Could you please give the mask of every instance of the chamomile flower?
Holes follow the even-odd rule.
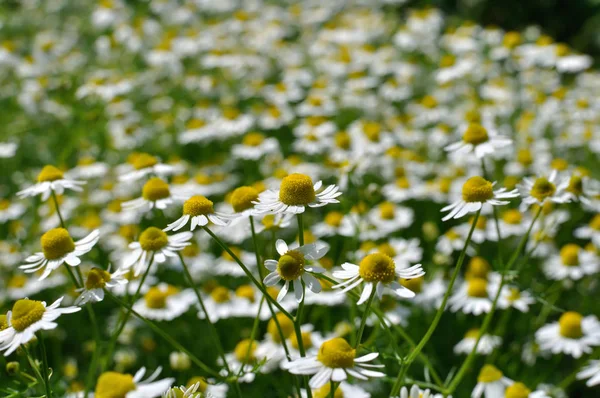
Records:
[[[583,176],[579,173],[575,173],[570,177],[568,185],[565,190],[569,195],[571,201],[579,201],[587,208],[596,211],[600,211],[600,184],[597,180],[593,180],[587,176]]]
[[[172,223],[168,224],[164,231],[177,231],[184,227],[187,223],[191,221],[190,226],[190,231],[194,231],[197,226],[205,226],[210,222],[216,225],[223,226],[227,225],[227,219],[214,211],[213,202],[201,195],[196,195],[185,201],[183,207],[183,215],[179,219]]]
[[[563,246],[558,255],[554,255],[547,259],[543,268],[544,272],[549,279],[558,280],[570,279],[573,280],[579,280],[585,276],[597,273],[600,269],[600,259],[592,253],[585,250],[572,242]]]
[[[139,300],[133,305],[133,309],[144,317],[148,319],[160,321],[170,321],[180,316],[189,310],[196,300],[194,293],[188,290],[181,291],[177,288],[171,285],[165,284],[159,284],[158,286],[152,287],[145,293],[144,297]]]
[[[465,281],[450,298],[449,301],[450,309],[454,312],[461,311],[467,314],[479,315],[490,311],[492,306],[492,297],[495,293],[497,288],[496,283],[490,282],[486,279],[479,277],[473,277]]]
[[[596,247],[600,248],[600,213],[594,216],[588,225],[577,228],[574,232],[574,236],[579,239],[588,239],[592,241]]]
[[[405,385],[401,388],[399,398],[441,398],[443,394],[437,394],[433,393],[428,389],[423,390],[416,385],[413,385],[409,390]],[[452,396],[447,397],[452,398]]]
[[[322,185],[321,181],[314,184],[309,176],[302,174],[295,173],[284,177],[278,191],[268,190],[261,193],[255,207],[257,213],[287,213],[298,214],[302,213],[306,210],[306,206],[311,207],[321,207],[331,203],[340,203],[337,199],[342,193],[338,191],[339,188],[335,185],[331,185],[322,191],[317,193],[320,189]]]
[[[128,246],[132,251],[123,258],[122,269],[128,269],[133,268],[135,277],[140,275],[150,264],[153,261],[157,263],[164,263],[168,257],[174,257],[178,255],[176,253],[192,243],[189,242],[193,235],[191,232],[184,232],[169,236],[163,231],[155,227],[149,227],[141,233],[137,242],[132,242]]]
[[[471,394],[471,398],[481,398],[482,396],[485,398],[505,398],[505,391],[508,386],[512,384],[512,380],[505,377],[501,371],[494,366],[486,363],[481,369],[478,376],[476,385]]]
[[[172,386],[175,380],[174,378],[168,378],[156,380],[163,369],[159,366],[146,380],[142,380],[146,372],[146,368],[142,367],[133,375],[110,371],[102,373],[98,378],[94,394],[94,398],[124,397],[122,398],[152,398],[159,397]]]
[[[502,291],[498,300],[498,308],[503,309],[514,308],[524,313],[528,312],[531,305],[535,303],[535,300],[528,291],[524,290],[522,291],[518,288],[514,286],[503,286]]]
[[[307,265],[307,261],[316,261],[323,257],[328,251],[328,247],[319,246],[315,243],[306,245],[290,250],[288,246],[283,240],[279,239],[276,243],[276,249],[280,256],[279,260],[274,260],[270,259],[265,261],[265,267],[272,272],[265,277],[264,282],[266,286],[273,286],[283,280],[284,284],[277,297],[277,301],[281,301],[286,295],[290,286],[290,282],[293,282],[295,298],[298,302],[302,301],[304,294],[304,284],[315,293],[321,292],[321,284],[311,273],[321,273],[326,270],[319,266]]]
[[[537,341],[541,349],[556,354],[562,353],[577,358],[581,357],[584,353],[590,354],[594,347],[600,345],[600,323],[596,317],[592,315],[585,317],[577,312],[569,311],[562,314],[558,321],[545,325],[538,330],[535,335]]]
[[[512,139],[501,137],[493,130],[489,130],[480,124],[476,123],[471,123],[466,129],[462,137],[461,141],[451,144],[445,147],[445,151],[462,155],[473,153],[477,159],[481,159],[496,152],[500,149],[512,144]]]
[[[600,384],[600,360],[589,360],[587,364],[577,373],[577,379],[580,380],[589,379],[585,382],[588,387],[592,387]]]
[[[524,384],[520,382],[514,382],[506,388],[505,393],[505,398],[551,398],[546,392],[541,390],[533,391]]]
[[[45,302],[26,299],[22,299],[15,302],[11,311],[7,312],[6,323],[6,327],[0,331],[0,351],[4,351],[4,355],[7,356],[14,352],[18,347],[30,341],[35,335],[35,333],[41,330],[51,330],[57,328],[56,319],[63,315],[80,311],[81,307],[59,307],[64,297],[61,297],[48,307]]]
[[[341,265],[344,270],[333,271],[333,277],[343,279],[346,281],[333,286],[334,289],[339,288],[343,288],[342,292],[346,292],[353,289],[364,282],[364,287],[357,304],[361,304],[366,302],[375,288],[380,300],[387,286],[397,295],[404,298],[412,298],[416,294],[396,281],[397,278],[411,279],[420,277],[425,274],[420,263],[408,268],[401,268],[396,265],[393,259],[386,254],[380,252],[376,252],[368,255],[363,258],[358,265],[350,263],[345,263]]]
[[[72,180],[65,178],[63,172],[54,166],[50,165],[45,165],[38,175],[36,184],[25,189],[17,193],[18,197],[22,198],[42,195],[42,201],[46,201],[54,191],[57,195],[62,195],[65,190],[68,189],[76,191],[82,191],[82,187],[85,183],[84,181]]]
[[[480,335],[479,329],[472,329],[467,332],[462,340],[454,346],[453,350],[455,354],[461,354],[468,355],[473,349]],[[499,336],[493,336],[485,333],[481,338],[478,344],[476,353],[479,355],[488,355],[496,348],[500,346],[502,342],[502,338]]]
[[[234,157],[247,160],[257,160],[266,155],[280,152],[279,151],[279,142],[274,138],[267,138],[262,133],[253,132],[245,135],[241,144],[234,145],[231,150]]]
[[[356,352],[344,338],[336,337],[323,343],[320,348],[316,356],[305,357],[294,360],[285,364],[284,368],[293,374],[308,375],[314,375],[309,382],[309,387],[313,389],[318,389],[330,381],[339,382],[345,381],[349,375],[360,380],[366,380],[370,377],[385,377],[384,373],[371,369],[382,368],[382,365],[367,364],[380,355],[377,353],[370,353],[360,357],[356,357]]]
[[[24,261],[28,264],[24,264],[19,267],[27,273],[32,273],[44,269],[42,274],[39,279],[42,280],[49,276],[51,272],[57,269],[64,263],[70,266],[78,266],[81,262],[80,257],[90,251],[98,241],[99,237],[99,231],[95,230],[81,240],[74,242],[67,230],[63,228],[56,228],[48,231],[43,235],[40,240],[42,251],[28,257]]]
[[[128,201],[121,204],[123,211],[140,210],[146,212],[156,208],[160,210],[164,210],[168,207],[173,204],[175,200],[179,200],[183,199],[183,195],[173,195],[167,182],[157,177],[153,177],[145,183],[142,189],[142,197]]]
[[[522,208],[526,208],[533,204],[542,205],[548,202],[559,203],[566,203],[570,201],[570,194],[565,191],[569,184],[569,180],[557,180],[557,174],[556,170],[553,170],[548,178],[544,177],[538,177],[537,179],[533,180],[529,178],[523,178],[523,182],[517,185],[522,198]]]
[[[231,372],[239,375],[237,381],[244,383],[250,383],[254,381],[256,375],[253,370],[255,365],[259,362],[265,360],[265,358],[259,356],[259,352],[257,352],[258,342],[255,340],[245,339],[238,342],[238,343],[232,352],[225,355],[225,359]],[[227,370],[223,368],[220,372],[222,376],[227,376]],[[219,357],[218,363],[223,366],[223,361]]]
[[[184,386],[174,387],[171,388],[162,395],[163,398],[201,398],[204,392],[200,388],[200,383],[198,382],[188,387]]]
[[[359,386],[350,384],[346,382],[341,382],[337,388],[333,397],[336,398],[350,397],[355,398],[369,398],[372,396],[368,392]],[[330,397],[330,384],[324,384],[321,388],[312,390],[312,398],[325,398]],[[301,398],[307,398],[308,396],[307,391],[301,388]]]
[[[110,289],[119,285],[123,285],[128,283],[126,276],[128,271],[120,269],[111,274],[109,271],[94,267],[89,271],[84,287],[77,290],[80,294],[76,300],[74,305],[82,306],[90,302],[98,302],[104,300],[104,289],[106,288]]]
[[[25,213],[26,209],[24,205],[20,203],[12,203],[5,199],[0,199],[0,223],[5,223],[8,221],[18,219]]]
[[[467,214],[476,212],[482,209],[484,204],[489,204],[493,206],[498,206],[510,203],[503,199],[510,199],[519,196],[518,190],[515,190],[506,192],[506,188],[502,188],[495,191],[492,189],[495,184],[479,176],[475,176],[468,179],[464,184],[462,188],[462,199],[455,202],[448,206],[442,208],[442,212],[451,211],[441,220],[446,221],[450,219],[457,219],[462,217]]]

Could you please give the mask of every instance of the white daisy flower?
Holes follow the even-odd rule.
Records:
[[[23,204],[19,203],[12,203],[5,199],[0,199],[0,223],[4,223],[11,220],[15,220],[21,217],[25,212],[26,208]]]
[[[596,214],[589,223],[588,225],[581,227],[577,228],[574,232],[574,236],[579,239],[586,239],[591,240],[596,247],[600,248],[600,214]]]
[[[463,155],[474,153],[477,159],[481,159],[488,155],[493,154],[500,149],[512,144],[512,139],[501,137],[493,130],[488,130],[482,125],[475,123],[471,123],[467,128],[464,133],[461,140],[445,147],[445,150],[452,153]]]
[[[51,305],[47,307],[45,302],[26,299],[22,299],[15,302],[11,311],[8,312],[6,318],[7,327],[0,332],[0,351],[4,351],[4,355],[7,356],[14,352],[18,347],[30,341],[35,335],[35,333],[41,330],[51,330],[57,328],[56,320],[60,315],[72,313],[80,311],[81,307],[68,307],[58,308],[64,297],[61,297]]]
[[[177,288],[171,285],[161,283],[157,286],[151,287],[144,296],[133,305],[133,309],[145,318],[158,321],[170,321],[180,316],[189,310],[196,301],[194,293],[190,290],[185,290],[181,291]]]
[[[160,396],[171,387],[175,380],[174,378],[169,378],[156,380],[163,369],[159,367],[147,379],[142,381],[146,371],[144,366],[133,375],[110,371],[102,373],[97,380],[94,396],[98,398],[107,397],[142,398],[155,398]]]
[[[600,323],[596,317],[592,315],[585,317],[576,312],[569,311],[562,314],[558,321],[546,325],[540,328],[535,334],[536,340],[542,350],[549,351],[555,354],[564,353],[578,359],[583,353],[590,354],[594,347],[600,345]]]
[[[284,368],[293,374],[308,375],[314,375],[309,382],[309,387],[313,389],[318,389],[330,381],[339,382],[345,381],[349,375],[360,380],[366,380],[370,377],[385,377],[384,373],[377,371],[371,369],[376,368],[383,368],[384,365],[367,364],[380,355],[377,353],[370,353],[360,357],[356,358],[356,350],[352,348],[345,339],[338,337],[324,342],[319,349],[317,356],[299,358],[285,364]]]
[[[51,272],[55,270],[65,263],[71,266],[77,266],[81,263],[80,256],[89,252],[98,241],[99,237],[99,230],[95,230],[81,240],[74,242],[67,230],[63,228],[55,228],[46,232],[40,239],[42,251],[28,257],[24,261],[28,264],[24,264],[18,267],[28,273],[33,273],[45,268],[39,279],[42,280],[49,276]]]
[[[133,156],[129,159],[129,163],[132,167],[134,169],[119,176],[119,180],[122,181],[129,182],[136,181],[152,174],[158,176],[165,176],[173,174],[176,169],[172,166],[160,163],[158,159],[155,157],[146,153],[140,153]]]
[[[479,373],[477,380],[477,383],[471,394],[471,398],[481,398],[482,396],[485,398],[505,398],[505,391],[508,386],[512,384],[512,380],[508,378],[504,377],[503,373],[493,365],[487,364],[482,367]]]
[[[371,394],[364,389],[357,385],[353,385],[346,382],[341,382],[338,386],[335,393],[334,397],[337,398],[341,397],[364,398],[370,398]],[[312,397],[330,397],[330,384],[325,384],[320,388],[312,391]],[[308,395],[305,389],[301,389],[301,398],[307,398]]]
[[[225,354],[225,359],[232,374],[238,374],[239,376],[237,380],[242,383],[250,383],[254,381],[256,375],[254,371],[254,368],[257,363],[265,360],[265,358],[260,356],[257,350],[258,344],[257,340],[245,339],[239,342],[234,349],[233,352]],[[220,374],[225,378],[228,374],[226,369],[222,368]],[[224,365],[221,357],[220,356],[216,362],[220,365]]]
[[[569,184],[569,180],[563,180],[557,181],[557,174],[556,170],[553,170],[548,178],[544,177],[538,177],[535,181],[529,178],[523,178],[523,182],[517,185],[517,186],[522,198],[522,208],[526,208],[533,204],[542,205],[549,201],[555,203],[566,203],[570,201],[570,194],[565,191]]]
[[[67,172],[67,177],[76,179],[79,178],[86,179],[90,179],[99,178],[105,176],[109,169],[109,167],[106,163],[102,162],[98,162],[92,157],[87,156],[82,158],[78,161],[78,165],[72,169]]]
[[[593,180],[589,177],[577,174],[573,174],[570,178],[566,191],[572,201],[579,201],[587,208],[596,211],[600,211],[600,184],[597,180]]]
[[[124,212],[139,209],[144,212],[150,211],[155,208],[162,210],[164,210],[171,205],[177,200],[185,199],[184,195],[176,195],[171,193],[168,183],[157,177],[153,177],[145,183],[142,189],[142,197],[122,203],[121,205]]]
[[[6,285],[6,296],[12,300],[17,300],[23,297],[29,297],[37,294],[45,290],[54,288],[63,285],[67,280],[63,274],[59,273],[56,273],[43,280],[39,280],[36,278],[29,278],[25,275],[21,274],[16,274],[9,278],[7,278]]]
[[[423,390],[416,385],[413,385],[409,390],[405,385],[401,388],[399,398],[441,398],[444,396],[441,394],[437,394],[433,393],[428,389]],[[452,396],[448,396],[448,398],[452,398]]]
[[[283,300],[289,290],[290,282],[293,282],[295,298],[298,302],[302,301],[304,294],[304,284],[315,293],[321,292],[321,285],[318,279],[313,276],[312,273],[321,273],[326,270],[319,266],[307,266],[306,262],[319,260],[329,251],[327,246],[318,246],[314,243],[305,245],[292,250],[290,250],[287,244],[279,238],[276,243],[276,249],[280,256],[279,260],[275,260],[269,259],[264,262],[265,267],[272,272],[263,279],[266,286],[272,286],[284,279],[284,285],[277,297],[277,301]]]
[[[46,165],[38,175],[37,179],[38,183],[23,190],[17,193],[18,197],[22,198],[42,195],[42,201],[46,201],[54,191],[58,195],[62,195],[66,188],[76,191],[83,191],[81,186],[85,184],[85,181],[71,180],[65,178],[63,172],[54,166],[50,165]]]
[[[168,257],[177,257],[176,253],[192,243],[189,242],[193,235],[191,232],[184,232],[169,236],[163,231],[155,227],[149,227],[140,234],[138,242],[133,242],[128,245],[132,252],[125,256],[122,264],[122,268],[129,269],[133,267],[135,276],[140,275],[150,264],[152,260],[157,263],[164,263]]]
[[[356,287],[363,282],[365,283],[362,293],[357,304],[361,304],[368,300],[374,288],[380,300],[386,287],[392,289],[394,293],[403,298],[412,298],[416,294],[396,281],[397,278],[411,279],[420,277],[425,274],[420,263],[408,268],[404,268],[397,267],[393,259],[386,254],[378,252],[365,256],[358,265],[350,263],[345,263],[341,265],[343,270],[334,271],[332,275],[336,278],[345,279],[345,281],[332,287],[334,289],[339,288],[343,288],[342,292],[346,292]]]
[[[451,211],[441,220],[446,221],[450,219],[457,219],[462,217],[467,214],[476,212],[483,208],[484,203],[494,206],[506,205],[510,202],[502,199],[516,198],[519,194],[517,190],[510,191],[506,192],[506,188],[502,188],[495,191],[492,189],[495,184],[479,176],[475,176],[468,179],[464,184],[462,188],[462,199],[442,208],[442,212]]]
[[[74,305],[82,306],[90,302],[101,302],[104,298],[104,288],[113,288],[119,285],[123,285],[129,283],[126,277],[128,272],[127,270],[119,269],[112,274],[108,271],[94,267],[89,272],[83,288],[77,290],[80,294],[76,300]]]
[[[227,220],[225,216],[215,212],[213,206],[213,202],[201,195],[196,195],[184,202],[183,209],[183,215],[179,219],[172,223],[168,224],[164,231],[176,231],[182,228],[191,220],[190,228],[191,232],[195,230],[197,226],[204,226],[211,222],[216,225],[223,226],[227,225]]]
[[[487,279],[479,277],[471,277],[460,286],[454,294],[450,297],[449,302],[450,310],[454,312],[461,311],[467,314],[479,315],[490,311],[492,306],[492,298],[496,291],[497,287],[496,283],[487,281]]]
[[[504,397],[513,398],[552,398],[546,392],[541,390],[533,391],[524,384],[520,382],[515,382],[506,388]]]
[[[320,181],[313,185],[312,179],[307,175],[295,173],[284,177],[281,183],[280,190],[276,191],[270,190],[261,193],[255,207],[257,213],[286,213],[299,214],[304,212],[307,207],[321,207],[331,203],[340,203],[336,198],[342,194],[336,185],[331,185],[317,194],[323,183]]]
[[[559,255],[553,255],[547,259],[543,266],[544,272],[549,279],[556,280],[565,280],[563,279],[579,280],[585,276],[597,273],[600,269],[600,259],[592,253],[582,249],[576,244],[570,243],[563,246],[560,251]]]
[[[275,138],[266,138],[263,134],[256,132],[252,132],[245,135],[241,144],[232,145],[231,152],[235,158],[249,160],[257,160],[266,155],[270,154],[279,153],[279,141]]]
[[[531,305],[535,303],[535,300],[528,291],[522,291],[518,288],[513,286],[503,286],[502,291],[498,300],[497,306],[501,309],[506,309],[511,307],[516,309],[524,313],[528,312]]]
[[[163,398],[197,398],[201,397],[203,392],[200,388],[200,383],[198,382],[187,387],[185,386],[173,387],[171,388],[162,395]]]
[[[453,349],[454,353],[458,355],[461,354],[467,355],[471,353],[480,335],[480,330],[476,328],[470,330],[465,334],[464,338],[455,345]],[[476,353],[479,355],[489,355],[496,348],[502,344],[502,338],[499,336],[493,336],[485,333],[481,338],[478,344]]]
[[[390,202],[383,202],[367,214],[367,219],[375,228],[379,237],[383,237],[392,233],[400,229],[405,228],[411,225],[414,219],[414,211],[410,208],[399,206]]]
[[[18,146],[18,144],[10,142],[0,142],[0,158],[11,158],[15,156]]]
[[[577,374],[577,379],[580,380],[587,379],[586,384],[589,388],[600,384],[600,360],[590,360]]]

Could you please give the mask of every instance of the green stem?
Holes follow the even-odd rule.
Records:
[[[298,213],[297,215],[298,229],[298,233],[299,245],[302,246],[304,245],[304,232],[303,213]]]
[[[360,325],[355,342],[355,350],[359,346],[362,340],[362,336],[365,328],[367,319],[369,314],[372,303],[376,293],[376,289],[374,285],[372,291],[366,303],[366,305],[361,321]]]
[[[48,361],[44,338],[42,333],[38,333],[40,344],[41,350],[42,364],[43,362],[42,372],[41,372],[44,378],[44,382],[46,393],[48,398],[52,398],[52,393],[50,385],[50,378]]]
[[[466,253],[469,244],[480,214],[481,210],[478,210],[473,221],[471,227],[455,268],[450,280],[447,290],[431,324],[426,333],[416,347],[411,352],[401,367],[395,383],[392,389],[391,395],[393,396],[398,394],[404,377],[414,359],[418,356],[433,334],[438,325],[452,291],[455,282],[460,272]]]
[[[27,344],[23,344],[25,345],[22,345],[24,351],[25,351],[27,359],[36,376],[39,380],[44,386],[46,390],[46,394],[49,398],[50,395],[49,388],[47,385],[47,382],[44,377],[40,371],[39,367],[38,367],[34,358],[27,347]]]
[[[330,387],[329,398],[334,398],[335,396],[335,391],[337,386],[335,382],[332,380],[330,380]]]
[[[61,213],[60,210],[58,200],[55,192],[52,189],[52,196],[54,201],[55,207],[55,209],[59,218],[60,222],[62,228],[66,229],[65,223]]]
[[[106,294],[119,305],[128,311],[128,313],[133,315],[142,321],[174,348],[179,351],[183,352],[189,356],[192,362],[208,374],[219,379],[223,379],[220,375],[205,364],[192,353],[180,344],[153,322],[147,319],[138,313],[129,305],[122,301],[108,290],[104,289]]]

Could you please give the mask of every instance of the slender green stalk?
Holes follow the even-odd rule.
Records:
[[[329,398],[333,398],[335,397],[336,383],[332,380],[330,380],[330,387]]]
[[[362,336],[366,325],[366,323],[371,307],[373,301],[376,293],[376,289],[374,285],[372,291],[366,303],[366,305],[361,321],[360,325],[355,342],[354,349],[358,348],[362,340]]]
[[[58,200],[55,192],[52,189],[52,195],[55,206],[55,209],[59,218],[60,222],[62,228],[66,229],[65,223],[61,213],[60,210]]]
[[[302,246],[304,245],[304,228],[303,217],[303,213],[298,213],[297,215],[298,229],[298,233],[299,245]]]
[[[398,394],[404,377],[414,359],[418,356],[433,334],[438,325],[446,306],[448,300],[452,292],[453,287],[462,267],[468,246],[477,223],[481,210],[478,210],[476,214],[465,242],[454,271],[451,277],[447,290],[439,307],[429,328],[418,344],[411,352],[408,357],[404,362],[401,368],[395,383],[392,389],[391,395],[393,396]]]
[[[44,384],[46,392],[48,398],[52,398],[52,393],[50,385],[50,378],[48,361],[44,338],[42,333],[39,333],[38,335],[40,343],[42,361],[43,365],[41,374],[42,373],[44,380]]]
[[[147,319],[138,313],[130,306],[111,293],[109,290],[105,289],[106,294],[119,305],[125,309],[130,313],[142,321],[174,348],[179,351],[183,352],[189,356],[192,362],[208,374],[221,380],[224,378],[217,372],[213,370],[205,364],[192,353],[170,336],[153,322]]]
[[[39,380],[44,386],[46,392],[46,396],[50,397],[51,391],[50,393],[49,387],[47,384],[47,382],[41,372],[34,358],[31,354],[25,343],[22,347],[26,354],[27,359],[36,376]]]

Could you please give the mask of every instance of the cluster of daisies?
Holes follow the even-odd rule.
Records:
[[[3,120],[12,137],[0,139],[0,395],[84,398],[293,396],[298,397],[502,398],[595,396],[600,382],[600,323],[596,306],[600,265],[600,74],[591,69],[592,60],[532,27],[521,32],[452,21],[435,8],[411,9],[402,0],[270,1],[151,0],[140,3],[117,0],[46,1],[26,1],[0,16],[0,30],[8,39],[0,43],[0,91],[7,100]]]

